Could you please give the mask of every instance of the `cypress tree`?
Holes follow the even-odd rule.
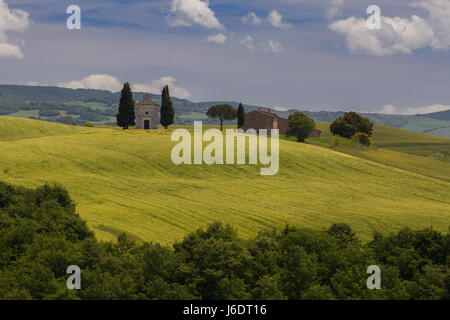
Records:
[[[168,126],[173,124],[174,122],[174,116],[175,112],[173,106],[173,104],[170,97],[168,84],[163,88],[162,93],[162,98],[160,114],[160,122],[162,126],[167,130]]]
[[[242,104],[243,103],[240,103],[237,110],[237,116],[238,128],[242,128],[244,127],[245,119],[245,110]]]
[[[135,103],[131,89],[130,85],[127,81],[122,88],[121,95],[119,105],[118,112],[116,116],[117,121],[117,125],[127,130],[130,126],[135,126]]]

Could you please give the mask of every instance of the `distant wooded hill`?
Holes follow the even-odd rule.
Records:
[[[117,104],[120,94],[103,90],[83,89],[71,89],[55,87],[8,85],[0,85],[0,115],[5,115],[56,122],[71,123],[75,120],[79,124],[89,121],[96,124],[109,125],[115,125],[115,116],[117,112]],[[444,137],[450,137],[450,110],[440,112],[416,116],[405,115],[363,114],[377,124],[394,127],[427,134]],[[172,97],[176,113],[175,124],[191,124],[195,120],[202,120],[208,124],[214,123],[206,117],[205,112],[212,105],[222,103],[232,104],[236,108],[240,102],[218,101],[196,102]],[[317,112],[303,111],[317,122],[331,122],[344,113],[325,111]],[[292,113],[299,110],[293,109],[287,111],[275,111],[282,117],[286,118]],[[144,93],[134,93],[135,100],[141,100]],[[244,104],[246,112],[258,107]],[[160,103],[161,95],[152,95],[155,102]]]

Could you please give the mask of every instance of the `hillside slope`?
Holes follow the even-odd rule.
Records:
[[[420,115],[420,116],[437,119],[442,120],[450,121],[450,109],[447,110],[438,112],[437,112],[426,114]]]
[[[330,123],[318,123],[316,127],[322,131],[322,138],[307,140],[313,144],[323,146],[338,151],[365,159],[374,161],[398,168],[406,170],[450,182],[450,139],[432,136],[390,127],[375,125],[373,135],[373,146],[369,148],[356,148],[346,143],[345,139],[333,137],[329,129]]]
[[[7,141],[43,137],[64,135],[78,133],[85,133],[98,131],[98,129],[83,127],[73,126],[47,122],[18,118],[6,117],[0,116],[0,141]]]
[[[393,231],[405,226],[420,228],[432,226],[445,232],[450,224],[450,183],[340,153],[316,146],[288,141],[280,141],[280,170],[277,176],[260,176],[260,166],[196,166],[192,165],[176,166],[171,162],[171,149],[176,144],[170,141],[171,130],[139,131],[126,131],[115,129],[97,129],[89,132],[69,132],[64,135],[0,141],[0,179],[11,183],[34,187],[47,182],[56,182],[65,185],[77,203],[80,214],[101,239],[112,239],[123,230],[136,238],[171,243],[182,238],[186,233],[215,220],[231,223],[245,236],[255,235],[258,230],[287,223],[318,228],[328,227],[331,222],[348,222],[363,239],[368,239],[374,230],[384,232]],[[36,121],[23,121],[21,127],[32,129],[47,124]],[[12,119],[0,117],[1,129]],[[12,132],[0,131],[0,140]]]

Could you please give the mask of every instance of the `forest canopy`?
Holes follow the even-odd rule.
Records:
[[[375,234],[369,243],[362,243],[348,225],[339,223],[333,224],[326,230],[312,230],[287,225],[260,232],[254,239],[241,239],[234,227],[216,222],[190,233],[182,240],[169,247],[154,243],[136,243],[123,234],[114,242],[99,242],[76,212],[74,203],[65,189],[57,185],[45,185],[34,190],[0,183],[0,299],[268,299],[450,299],[450,277],[449,260],[450,236],[430,229],[414,231],[406,228],[392,235]],[[81,290],[69,290],[66,285],[67,276],[66,270],[69,265],[78,265],[81,270]],[[378,265],[381,270],[381,290],[369,290],[366,285],[367,269],[371,265]]]

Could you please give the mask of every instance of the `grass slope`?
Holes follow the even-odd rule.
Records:
[[[9,141],[13,140],[34,138],[52,136],[69,135],[67,134],[96,132],[99,129],[64,125],[53,123],[20,118],[6,117],[0,116],[0,141]]]
[[[450,223],[450,183],[315,146],[280,140],[280,170],[278,176],[260,176],[259,166],[174,166],[169,155],[174,144],[170,140],[171,131],[157,130],[149,132],[133,130],[127,131],[106,128],[89,130],[69,126],[55,125],[46,132],[58,132],[64,135],[42,136],[41,128],[52,124],[0,117],[0,147],[2,154],[0,161],[0,180],[32,187],[48,182],[57,182],[65,186],[78,204],[78,211],[100,239],[112,239],[123,230],[138,239],[153,240],[168,244],[180,239],[187,233],[214,220],[234,224],[245,237],[253,236],[259,229],[287,223],[318,228],[329,227],[330,222],[347,222],[366,240],[374,230],[385,232],[397,230],[404,226],[419,228],[434,226],[437,230],[446,231]],[[11,121],[18,121],[9,129]],[[22,130],[12,134],[15,129]],[[19,139],[21,133],[25,139]]]
[[[365,159],[374,161],[427,176],[444,180],[450,182],[450,139],[432,136],[390,127],[375,125],[374,129],[373,138],[374,142],[373,147],[360,149],[354,147],[345,139],[333,137],[329,130],[329,123],[318,123],[316,127],[322,131],[322,139],[310,139],[309,142],[313,144],[329,148]]]

